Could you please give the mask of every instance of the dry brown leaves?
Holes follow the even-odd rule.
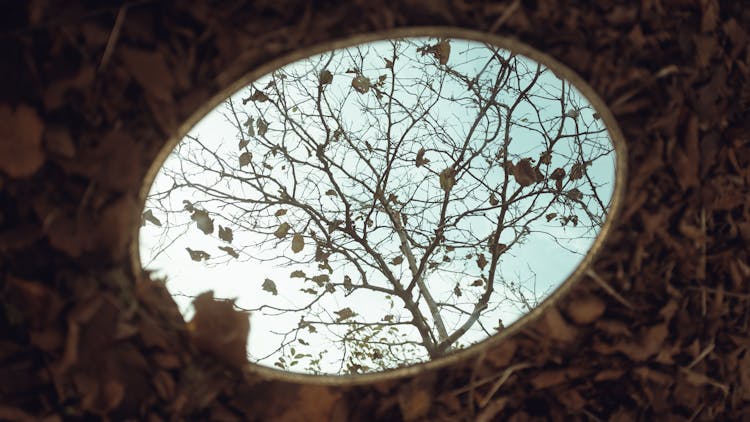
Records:
[[[447,0],[414,7],[377,1],[316,4],[263,2],[211,5],[204,1],[171,3],[141,2],[128,8],[116,41],[111,39],[119,7],[86,8],[81,2],[21,2],[11,7],[14,23],[0,32],[0,197],[3,207],[0,213],[0,364],[0,419],[49,421],[99,418],[149,420],[524,420],[549,417],[601,420],[743,420],[750,400],[750,342],[747,332],[750,267],[750,141],[750,53],[748,49],[750,18],[742,3],[696,0],[561,6],[554,1],[483,3]],[[223,86],[282,53],[352,33],[415,25],[454,25],[510,35],[546,51],[578,72],[610,106],[625,134],[629,149],[627,191],[619,221],[594,264],[594,271],[521,332],[514,332],[483,355],[431,372],[435,378],[426,384],[408,378],[362,386],[328,387],[257,379],[226,368],[244,368],[248,317],[234,311],[230,303],[203,297],[189,331],[163,285],[132,273],[127,264],[128,245],[141,216],[136,199],[146,169],[177,126]],[[520,185],[538,178],[523,160],[511,168]],[[450,67],[448,43],[438,43],[425,52]],[[439,180],[446,193],[453,187],[455,176],[445,170]],[[114,48],[109,64],[98,70],[107,43]],[[259,91],[247,101],[269,100]],[[415,165],[429,164],[420,150]],[[277,236],[286,237],[290,228],[280,226]],[[551,178],[562,185],[563,169]]]

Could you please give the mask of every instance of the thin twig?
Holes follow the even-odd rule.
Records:
[[[495,394],[510,377],[514,372],[531,367],[532,365],[529,363],[520,363],[509,367],[505,370],[501,376],[490,389],[484,398],[479,400],[478,404],[480,408],[484,408]]]
[[[119,37],[121,30],[127,11],[127,6],[123,4],[119,9],[113,26],[111,31],[103,54],[97,71],[100,72],[108,63],[114,51],[114,47]]]
[[[508,7],[498,18],[493,24],[489,30],[490,33],[495,33],[510,17],[520,6],[520,0],[514,0]]]
[[[609,294],[613,297],[619,302],[625,306],[629,309],[633,310],[635,309],[633,305],[618,293],[597,274],[593,269],[589,269],[586,273],[592,279]]]
[[[712,342],[686,367],[689,369],[691,369],[697,364],[701,361],[710,353],[714,350],[715,346],[716,345]]]

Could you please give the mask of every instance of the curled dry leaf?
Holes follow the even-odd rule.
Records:
[[[560,168],[556,168],[552,173],[550,176],[550,179],[555,180],[561,180],[565,177],[566,173],[564,169]]]
[[[296,270],[291,273],[290,274],[290,278],[306,278],[306,273],[300,270]]]
[[[264,102],[268,100],[269,99],[267,95],[263,92],[259,90],[256,90],[251,96],[245,99],[243,99],[243,105],[250,101],[257,102]]]
[[[489,202],[491,206],[497,206],[499,203],[499,201],[493,192],[490,196],[489,198]]]
[[[359,74],[353,79],[351,84],[354,89],[361,94],[367,93],[369,90],[371,85],[370,80],[363,75]]]
[[[429,163],[430,161],[429,159],[425,159],[424,156],[426,152],[425,148],[420,148],[416,156],[415,163],[416,167],[420,167],[421,166]]]
[[[569,175],[569,179],[572,180],[577,180],[582,178],[583,176],[586,165],[583,163],[579,163],[577,162],[572,165]]]
[[[330,196],[337,196],[337,194],[335,190],[334,189],[330,189],[325,192],[325,195]]]
[[[583,193],[579,190],[576,188],[574,188],[566,192],[566,196],[571,199],[574,200],[578,201],[582,199],[583,199]]]
[[[402,263],[404,259],[403,256],[400,255],[392,259],[390,263],[393,265],[398,265]]]
[[[278,209],[274,214],[274,216],[279,217],[284,215],[288,212],[287,211],[286,209]]]
[[[532,184],[537,181],[537,175],[535,170],[531,164],[531,158],[527,158],[521,160],[514,166],[513,175],[517,183],[522,187],[528,186]]]
[[[319,77],[320,85],[326,85],[332,83],[333,78],[333,74],[328,70],[326,69],[321,72]]]
[[[448,167],[442,171],[439,175],[439,180],[440,186],[445,192],[449,192],[456,183],[455,176],[455,171],[452,167]]]
[[[34,109],[23,104],[14,109],[6,105],[0,105],[0,170],[15,178],[27,177],[35,173],[43,165],[44,157],[42,146],[42,135],[44,127],[43,123]]]

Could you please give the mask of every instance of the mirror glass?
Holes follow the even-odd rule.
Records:
[[[249,361],[287,371],[316,374],[361,374],[396,368],[439,358],[492,337],[539,305],[576,269],[602,228],[612,199],[615,181],[615,149],[609,133],[597,111],[572,84],[534,60],[491,44],[472,40],[421,37],[370,42],[309,57],[277,69],[236,92],[205,116],[175,147],[153,182],[144,210],[140,235],[140,257],[144,268],[167,280],[167,286],[187,319],[192,316],[191,299],[210,289],[217,298],[236,298],[235,307],[250,311]]]

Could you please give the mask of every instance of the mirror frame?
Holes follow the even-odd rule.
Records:
[[[604,225],[586,254],[572,273],[548,296],[534,309],[517,320],[501,332],[469,347],[433,361],[425,362],[406,367],[358,375],[317,375],[284,371],[252,363],[249,364],[248,371],[263,378],[301,384],[312,384],[338,386],[350,386],[367,384],[417,375],[463,361],[467,361],[502,344],[505,339],[514,336],[530,323],[538,319],[550,307],[567,294],[569,290],[583,279],[619,218],[625,194],[627,175],[627,151],[625,139],[610,109],[590,85],[572,70],[548,54],[542,52],[512,37],[499,36],[485,32],[454,27],[425,26],[394,29],[355,35],[299,49],[246,72],[243,76],[223,87],[179,126],[177,131],[163,146],[147,171],[138,198],[139,214],[144,209],[146,198],[159,171],[173,149],[194,126],[227,98],[257,79],[277,69],[293,62],[332,50],[349,47],[364,43],[395,38],[416,37],[444,37],[485,42],[525,56],[545,66],[556,75],[570,82],[589,102],[599,114],[606,127],[615,150],[615,184],[608,214]],[[140,226],[134,228],[130,251],[130,264],[134,274],[143,274],[139,253],[139,238]]]

